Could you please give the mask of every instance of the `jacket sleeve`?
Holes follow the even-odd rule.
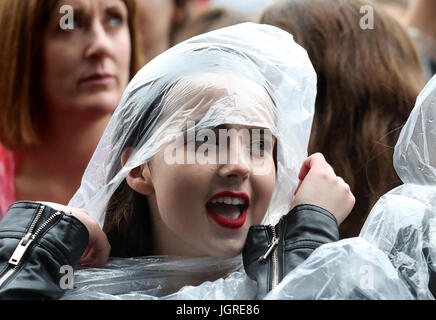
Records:
[[[248,276],[257,282],[258,288],[258,298],[265,295],[292,270],[306,260],[313,251],[324,243],[334,242],[339,240],[339,233],[336,218],[325,209],[309,204],[295,206],[289,213],[282,217],[276,226],[268,226],[264,225],[252,226],[248,233],[246,242],[242,253],[244,268]]]
[[[307,259],[314,250],[323,244],[338,241],[339,239],[339,233],[336,218],[328,211],[318,206],[305,204],[297,206],[283,219],[282,224],[284,241],[279,254],[281,254],[283,259],[283,266],[282,275],[284,276]]]
[[[61,285],[62,271],[61,267],[66,266],[75,267],[88,244],[89,236],[87,229],[80,221],[73,216],[56,210],[38,203],[30,202],[16,202],[9,209],[0,223],[0,299],[56,299],[61,297],[64,291]]]

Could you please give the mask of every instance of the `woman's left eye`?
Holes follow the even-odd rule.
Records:
[[[197,136],[196,140],[196,144],[200,145],[205,144],[211,144],[212,142],[212,140],[207,136],[203,136],[199,135],[201,136]]]
[[[265,145],[264,141],[254,141],[256,142],[252,142],[252,148],[263,150],[265,146]]]
[[[109,24],[113,27],[117,27],[121,25],[123,21],[122,17],[120,15],[114,14],[110,16],[109,20]]]
[[[272,148],[270,148],[270,144],[267,141],[263,140],[258,140],[256,141],[252,141],[251,144],[251,149],[253,150],[268,151]]]

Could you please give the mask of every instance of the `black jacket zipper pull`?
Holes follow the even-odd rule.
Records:
[[[25,237],[22,238],[11,257],[9,261],[10,264],[16,266],[20,261],[22,257],[34,239],[34,235],[30,233],[27,233]]]
[[[258,258],[258,262],[262,262],[266,260],[273,250],[277,245],[279,243],[279,239],[276,237],[274,237],[271,242],[266,253]]]

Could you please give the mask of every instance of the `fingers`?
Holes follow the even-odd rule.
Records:
[[[81,208],[75,208],[66,206],[56,203],[39,201],[39,203],[49,206],[56,210],[64,212],[72,215],[76,218],[87,228],[89,235],[89,242],[87,247],[81,257],[79,263],[80,266],[93,267],[102,267],[106,263],[110,253],[111,247],[105,234],[100,227],[96,220],[89,216],[86,210]]]
[[[334,170],[331,165],[326,162],[327,168],[329,172],[333,175],[336,175]]]
[[[109,256],[111,249],[111,247],[107,239],[106,235],[100,228],[97,223],[97,226],[92,226],[91,228],[89,244],[79,261],[79,265],[83,267],[101,267],[105,265]]]
[[[89,234],[89,241],[88,248],[86,249],[79,262],[81,266],[96,267],[101,267],[105,265],[109,256],[111,248],[106,235],[102,230],[96,221],[87,215],[87,214],[82,213],[78,214],[80,220],[84,223],[88,230]]]
[[[304,180],[304,179],[310,170],[314,167],[327,165],[327,163],[325,160],[324,156],[320,153],[315,153],[305,159],[300,170],[298,177],[300,181]]]
[[[299,175],[300,181],[294,194],[294,198],[291,204],[291,209],[298,204],[313,204],[321,207],[332,213],[336,218],[339,224],[344,220],[351,211],[355,203],[355,199],[351,192],[350,187],[342,178],[336,175],[332,166],[327,163],[323,155],[319,153],[315,153],[304,160]]]
[[[349,188],[348,184],[346,184],[344,180],[342,180],[344,179],[340,177],[336,177],[338,185],[339,184],[341,184],[348,187],[349,190]]]
[[[308,157],[304,160],[298,176],[299,180],[297,187],[294,192],[294,196],[297,194],[300,188],[303,181],[306,177],[310,170],[315,167],[322,167],[326,165],[330,166],[331,171],[334,175],[334,172],[331,166],[326,163],[324,156],[320,153],[315,153]]]
[[[91,266],[94,267],[101,267],[105,265],[108,259],[111,249],[111,247],[107,239],[106,235],[103,231],[99,234],[99,238],[96,242],[95,245],[92,249],[90,256],[92,260]]]
[[[104,248],[100,248],[88,246],[84,253],[80,259],[79,262],[79,266],[83,267],[96,268],[102,267],[106,264],[110,251],[110,245]]]

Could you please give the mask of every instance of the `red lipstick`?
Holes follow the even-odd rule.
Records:
[[[223,227],[231,229],[236,229],[240,228],[244,225],[246,218],[247,211],[245,210],[244,210],[238,219],[234,220],[228,219],[214,213],[212,211],[208,211],[208,213],[213,219],[216,223]]]
[[[247,215],[247,211],[249,204],[250,199],[248,195],[243,192],[238,192],[224,191],[216,194],[211,197],[208,203],[213,200],[224,197],[239,198],[243,199],[246,204],[238,206],[242,206],[241,213],[237,219],[230,219],[216,213],[211,210],[211,206],[207,206],[207,212],[216,223],[221,226],[225,228],[232,229],[236,229],[241,228],[244,224],[246,220]]]

